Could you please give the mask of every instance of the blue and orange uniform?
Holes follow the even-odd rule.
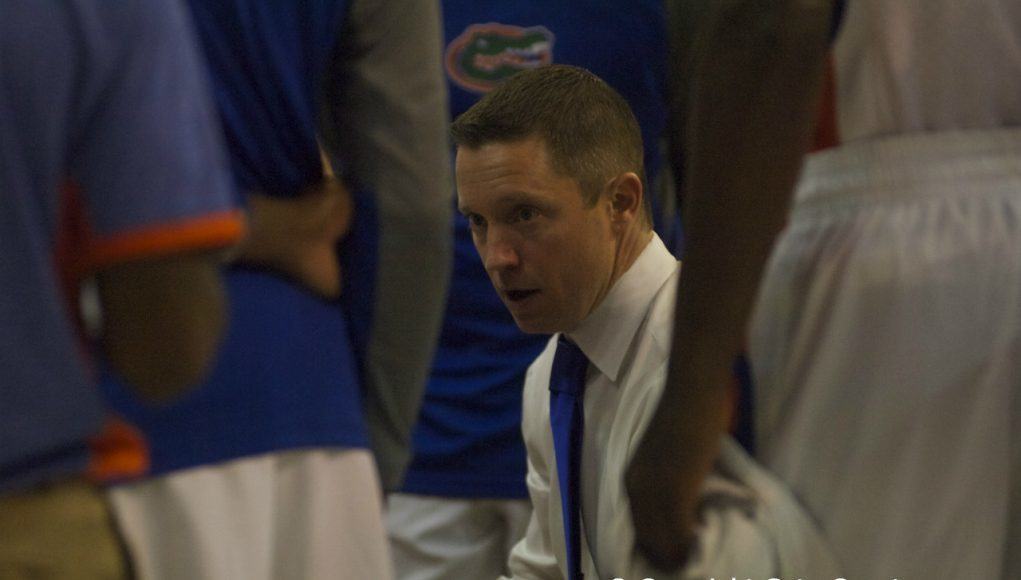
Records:
[[[241,237],[243,220],[235,205],[229,171],[203,71],[185,14],[147,2],[115,9],[96,2],[77,2],[74,10],[44,26],[47,44],[35,43],[30,23],[50,19],[41,8],[21,5],[3,18],[3,74],[6,81],[0,90],[2,185],[0,228],[5,257],[0,264],[4,348],[0,349],[5,404],[0,405],[0,489],[14,489],[87,470],[100,478],[144,469],[149,461],[134,448],[124,463],[89,452],[88,440],[94,440],[108,416],[95,383],[97,366],[78,319],[79,287],[84,278],[107,267],[129,261],[229,245]],[[136,36],[121,34],[127,26],[141,30]],[[32,71],[18,61],[37,59]]]
[[[90,484],[145,471],[148,461],[136,432],[111,419],[97,385],[98,353],[84,333],[79,314],[80,289],[84,278],[128,263],[216,249],[234,243],[242,234],[243,220],[233,201],[229,169],[204,72],[186,15],[178,4],[147,0],[124,3],[78,0],[53,5],[27,1],[4,3],[0,26],[0,277],[0,495],[1,576],[30,569],[43,575],[89,577],[101,568],[110,574],[122,573],[118,549],[100,495]],[[75,545],[47,545],[53,536]],[[116,556],[104,561],[104,551]]]
[[[225,272],[231,305],[229,330],[209,380],[170,408],[152,409],[142,404],[112,379],[105,382],[110,401],[147,436],[152,458],[149,479],[113,489],[114,504],[130,545],[140,554],[142,574],[212,579],[242,569],[246,578],[353,575],[383,578],[388,563],[382,530],[380,492],[369,443],[393,444],[399,454],[401,405],[415,405],[435,332],[446,275],[443,256],[449,242],[449,177],[445,156],[431,152],[445,145],[443,102],[438,57],[408,55],[405,44],[428,56],[438,49],[438,16],[429,2],[396,8],[388,3],[353,0],[259,2],[244,0],[194,0],[189,3],[205,57],[238,191],[291,199],[323,180],[320,143],[326,141],[344,181],[355,195],[356,217],[352,236],[342,246],[353,257],[345,264],[343,301],[322,299],[297,282],[267,269],[235,264]],[[212,546],[202,530],[247,517],[265,518],[236,537],[217,537]],[[195,529],[160,519],[169,504],[196,517]],[[250,503],[205,507],[204,501],[220,492]],[[427,280],[397,261],[407,258],[437,276]],[[181,568],[190,548],[207,555]],[[306,480],[328,496],[316,496],[300,486]],[[289,542],[287,533],[309,534],[306,542]],[[367,568],[354,570],[342,560],[355,558]],[[377,455],[384,464],[391,459],[389,448]],[[416,297],[406,290],[416,283]]]

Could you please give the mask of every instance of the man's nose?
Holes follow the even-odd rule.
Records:
[[[487,271],[492,272],[504,270],[517,267],[520,263],[519,255],[515,247],[507,241],[498,239],[496,240],[491,239],[486,250],[484,263]]]

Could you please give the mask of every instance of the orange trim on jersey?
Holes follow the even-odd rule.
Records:
[[[143,434],[140,430],[119,418],[109,418],[100,433],[89,439],[88,444],[90,452],[89,464],[86,471],[86,478],[96,483],[102,483],[139,477],[146,474],[150,467],[150,458],[149,449]]]
[[[811,151],[817,151],[837,146],[840,142],[836,111],[836,80],[834,60],[831,53],[827,63],[821,94],[819,114],[814,142]]]
[[[244,233],[243,213],[239,210],[230,210],[172,223],[163,223],[156,227],[118,234],[107,238],[91,240],[84,266],[87,271],[93,271],[115,264],[139,258],[155,257],[178,252],[223,247],[238,241]]]

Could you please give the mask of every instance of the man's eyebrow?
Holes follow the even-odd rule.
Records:
[[[505,207],[510,206],[543,204],[547,201],[543,197],[527,191],[514,191],[505,194],[495,201],[494,205]]]
[[[514,191],[502,195],[491,203],[496,208],[521,205],[542,205],[546,201],[533,194],[522,191]],[[466,216],[474,212],[472,208],[465,204],[458,203],[457,207],[457,211]]]

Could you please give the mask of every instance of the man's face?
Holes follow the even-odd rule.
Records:
[[[494,286],[520,328],[528,333],[549,333],[573,330],[599,303],[609,289],[617,246],[611,215],[611,201],[604,195],[593,207],[586,207],[580,188],[574,179],[557,174],[552,167],[545,141],[536,137],[517,141],[490,143],[476,149],[461,147],[457,153],[456,169],[459,209],[469,220],[475,245]]]

